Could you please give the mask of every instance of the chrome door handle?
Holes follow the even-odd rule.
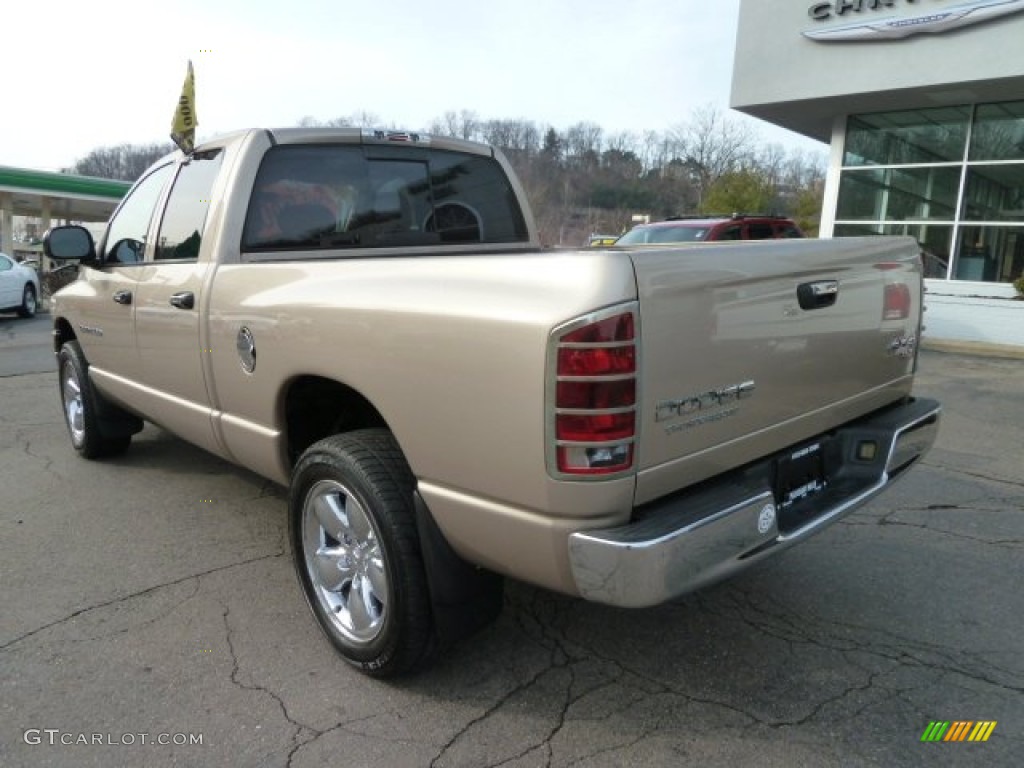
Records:
[[[191,292],[180,292],[172,295],[169,300],[169,303],[176,308],[190,310],[194,308],[195,300],[194,294]]]
[[[132,292],[128,290],[118,290],[113,294],[112,298],[114,302],[123,305],[132,305]]]

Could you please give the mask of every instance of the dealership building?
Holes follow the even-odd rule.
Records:
[[[833,0],[741,0],[732,96],[733,108],[831,145],[820,233],[823,237],[884,234],[913,235],[924,249],[927,290],[926,339],[971,342],[1024,351],[1024,301],[1015,301],[1013,281],[1024,276],[1024,0]]]

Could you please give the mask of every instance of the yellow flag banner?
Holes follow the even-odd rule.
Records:
[[[193,151],[195,140],[195,129],[198,123],[195,107],[195,83],[192,62],[189,60],[187,73],[172,121],[172,127],[171,138],[180,149],[187,154]]]

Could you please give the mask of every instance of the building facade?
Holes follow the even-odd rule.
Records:
[[[928,335],[935,338],[1024,347],[1024,302],[1014,300],[1014,281],[1024,276],[1024,45],[1024,0],[833,0],[741,0],[731,106],[831,145],[821,229],[822,237],[879,234],[911,235],[923,246],[928,290]]]

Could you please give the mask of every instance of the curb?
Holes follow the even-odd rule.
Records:
[[[941,339],[925,339],[921,341],[921,348],[925,350],[955,354],[983,357],[1024,360],[1024,346],[996,344],[983,342]]]

